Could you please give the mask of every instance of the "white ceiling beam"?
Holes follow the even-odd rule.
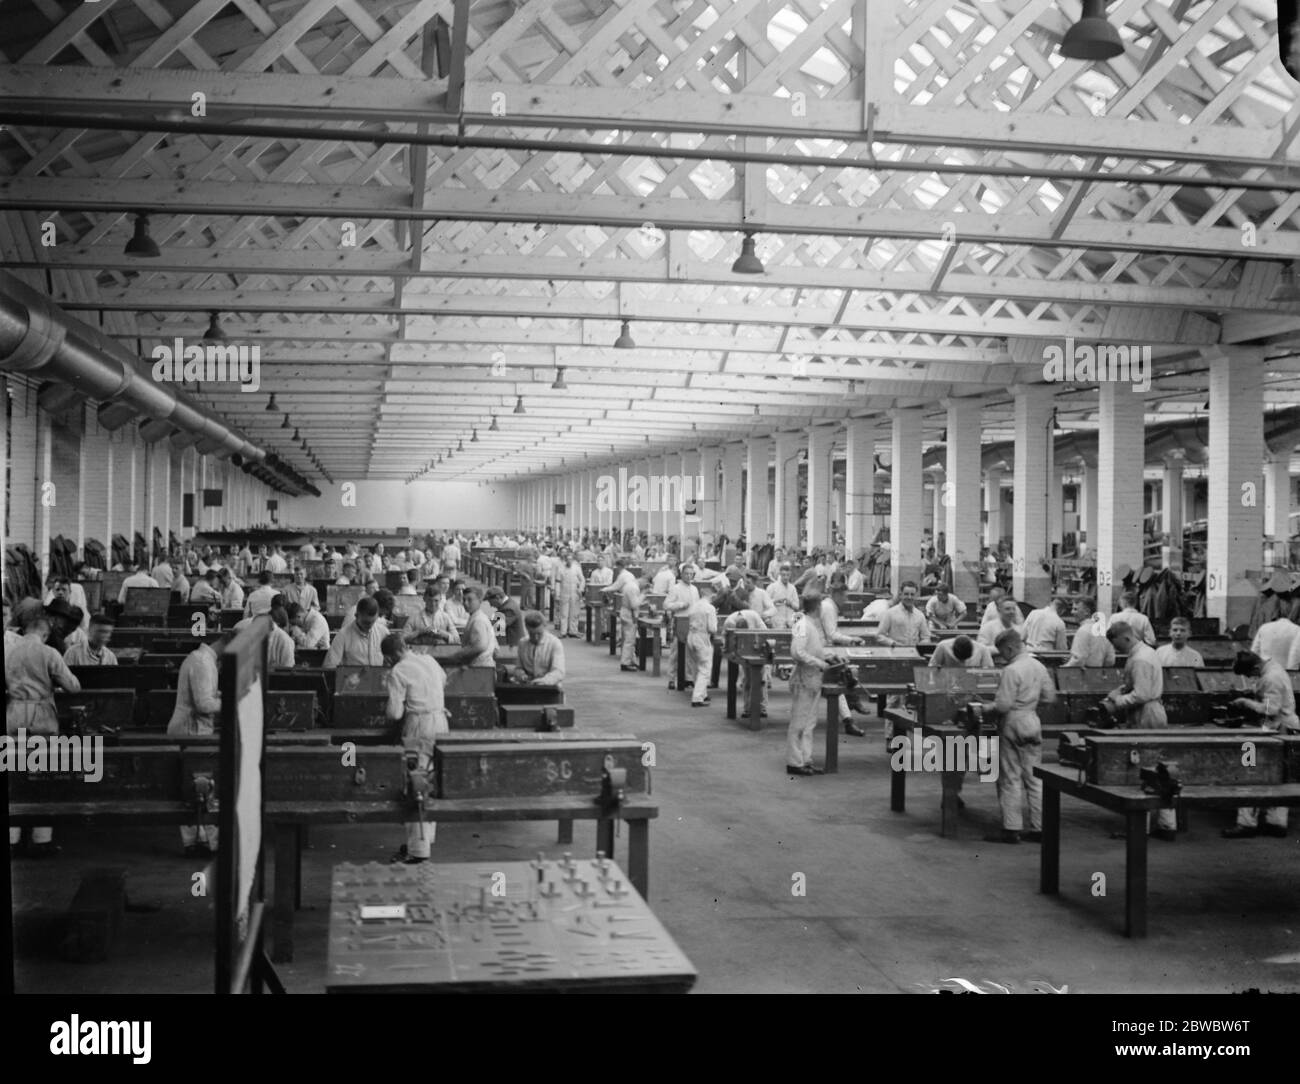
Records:
[[[769,264],[761,279],[743,279],[730,271],[730,263],[692,259],[654,259],[473,255],[425,251],[418,271],[403,254],[350,249],[267,250],[164,247],[160,258],[145,265],[125,255],[119,245],[62,245],[42,252],[40,260],[25,260],[12,253],[0,254],[0,266],[12,268],[59,268],[142,273],[209,274],[286,277],[321,276],[468,280],[473,279],[704,284],[742,288],[841,289],[894,296],[926,292],[932,277],[930,272],[806,267]],[[1278,311],[1280,304],[1266,301],[1277,272],[1244,297],[1237,289],[969,274],[953,272],[948,273],[934,297],[968,297],[1000,301],[1023,301],[1195,309],[1213,312],[1236,310]],[[111,289],[102,292],[107,299],[119,296]]]
[[[934,240],[939,233],[936,215],[932,211],[874,207],[767,203],[761,218],[746,222],[740,204],[733,199],[699,200],[441,188],[431,193],[424,210],[412,209],[410,186],[208,181],[0,176],[0,208],[31,211],[70,210],[128,213],[137,210],[201,216],[248,216],[251,207],[264,215],[358,219],[372,218],[540,223],[635,228],[650,220],[659,229],[735,231],[743,227],[767,233]],[[1055,238],[1052,221],[1040,215],[962,212],[951,216],[962,242],[1234,257],[1241,255],[1241,231],[1232,227],[1091,219],[1069,223]],[[1300,231],[1261,230],[1252,254],[1260,259],[1300,260]]]
[[[574,128],[596,131],[697,132],[795,139],[823,138],[859,142],[864,138],[862,101],[808,95],[803,113],[773,108],[772,94],[737,92],[714,96],[656,86],[651,94],[640,88],[517,84],[481,79],[478,72],[464,87],[464,121],[467,126]],[[1213,138],[1203,138],[1204,127],[1109,116],[1062,115],[1034,110],[988,111],[914,104],[891,98],[878,103],[873,134],[878,142],[1074,154],[1094,154],[1253,164],[1275,151],[1279,134],[1268,129],[1215,125]],[[226,121],[263,118],[455,125],[463,118],[445,110],[446,80],[372,79],[303,74],[203,71],[209,117]],[[194,71],[14,64],[0,69],[0,107],[21,108],[37,105],[52,111],[118,110],[147,116],[159,112],[159,102],[188,102],[194,87]],[[501,117],[501,100],[528,104]]]

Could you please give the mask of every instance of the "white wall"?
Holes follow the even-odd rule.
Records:
[[[518,523],[515,488],[509,484],[478,485],[471,483],[420,481],[407,485],[400,481],[361,481],[353,483],[354,493],[346,492],[342,480],[331,486],[317,480],[322,497],[280,498],[278,521],[281,526],[306,528],[325,527],[329,528],[388,529],[399,526],[418,530],[453,528],[491,530],[513,528]]]

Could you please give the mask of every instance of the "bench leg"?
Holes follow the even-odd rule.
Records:
[[[1059,894],[1060,836],[1060,791],[1051,786],[1044,786],[1043,791],[1042,829],[1043,835],[1041,846],[1040,877],[1040,893],[1054,895]]]
[[[735,661],[729,659],[727,663],[727,685],[726,708],[726,718],[733,721],[736,717],[737,695],[737,685],[739,666]]]
[[[833,774],[838,772],[838,758],[839,730],[840,726],[838,708],[838,697],[827,696],[826,701],[826,716],[827,728],[824,770],[826,774]]]
[[[941,781],[942,790],[941,801],[941,837],[949,839],[959,838],[959,800],[964,772],[942,772]]]
[[[1126,871],[1125,934],[1131,938],[1146,938],[1147,932],[1147,816],[1145,811],[1131,811],[1126,814]]]
[[[571,844],[573,841],[573,820],[569,818],[558,821],[558,826],[557,843],[562,844]]]
[[[295,907],[300,895],[298,871],[300,857],[297,853],[299,838],[297,825],[280,823],[274,825],[275,876],[272,929],[272,961],[276,963],[291,963],[294,957],[293,928]]]
[[[659,677],[661,673],[661,663],[662,645],[661,632],[657,628],[653,633],[652,642],[653,657],[652,670],[653,677]]]
[[[626,821],[629,830],[628,851],[628,875],[632,885],[643,898],[648,901],[648,874],[649,818]]]
[[[586,642],[593,643],[593,621],[592,608],[589,606],[585,606],[585,632]]]
[[[679,691],[690,691],[690,686],[688,686],[686,676],[686,641],[679,639],[677,645],[676,689]]]
[[[302,910],[302,865],[303,851],[306,845],[307,839],[308,825],[295,825],[296,841],[295,849],[294,882],[295,889],[294,904],[295,911]]]
[[[615,856],[614,852],[615,844],[615,821],[611,818],[602,818],[597,821],[597,832],[596,851],[603,854],[608,859],[613,860]]]

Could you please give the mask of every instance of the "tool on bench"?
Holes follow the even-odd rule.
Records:
[[[1153,768],[1140,768],[1141,789],[1146,793],[1156,795],[1171,803],[1181,793],[1182,783],[1177,762],[1171,761],[1158,761]]]
[[[1235,729],[1247,726],[1258,726],[1261,717],[1256,713],[1245,707],[1229,703],[1216,706],[1212,711],[1211,718],[1212,725],[1231,729]]]
[[[1093,728],[1106,730],[1118,728],[1122,721],[1121,709],[1117,708],[1111,700],[1103,699],[1096,704],[1089,708],[1087,712],[1087,720]]]
[[[874,714],[874,706],[871,702],[870,695],[861,685],[853,671],[852,665],[846,662],[829,665],[824,672],[823,679],[825,684],[844,686],[844,695],[851,709],[861,714]]]
[[[68,721],[62,728],[64,733],[71,735],[82,736],[105,735],[115,737],[120,734],[121,728],[113,726],[99,717],[100,713],[98,704],[93,702],[71,706],[68,710]]]
[[[614,767],[612,758],[607,758],[601,781],[601,790],[595,801],[605,813],[616,813],[626,799],[627,769]]]
[[[208,816],[215,816],[219,810],[217,794],[214,775],[210,772],[195,772],[192,777],[192,784],[194,796],[196,818],[195,824],[200,827],[206,826]]]
[[[998,728],[997,723],[997,713],[991,703],[981,700],[967,702],[955,715],[955,723],[968,735],[977,736],[996,732]]]

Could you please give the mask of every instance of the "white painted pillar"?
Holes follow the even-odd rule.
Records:
[[[36,405],[34,396],[32,402],[37,415],[36,420],[38,440],[35,497],[35,518],[36,528],[35,551],[43,585],[51,570],[50,556],[51,524],[52,510],[50,502],[51,496],[56,502],[58,497],[57,489],[51,491],[46,488],[53,480],[53,428],[50,416]]]
[[[1104,614],[1112,613],[1122,589],[1114,571],[1123,564],[1137,571],[1143,564],[1144,452],[1144,396],[1127,383],[1105,382],[1099,388],[1098,489],[1096,552],[1098,580],[1097,609]]]
[[[777,433],[774,442],[775,476],[775,492],[773,510],[773,529],[777,547],[792,550],[799,546],[798,487],[799,454],[803,443],[800,433]]]
[[[720,525],[723,518],[718,481],[718,474],[723,458],[723,449],[719,447],[708,447],[699,449],[700,468],[699,491],[697,495],[697,508],[700,520],[700,536],[716,539],[721,530]]]
[[[1208,350],[1210,405],[1208,464],[1207,615],[1223,619],[1227,629],[1249,621],[1257,589],[1244,574],[1261,567],[1261,516],[1257,492],[1263,451],[1262,402],[1263,350],[1218,347]]]
[[[1184,520],[1183,509],[1183,475],[1185,464],[1185,454],[1181,449],[1165,455],[1161,491],[1162,531],[1169,535],[1171,544],[1177,546]]]
[[[1096,466],[1081,460],[1079,468],[1081,478],[1080,491],[1080,526],[1088,545],[1088,552],[1095,553],[1097,533],[1098,472]]]
[[[930,516],[929,521],[932,543],[937,555],[943,552],[940,546],[940,535],[946,535],[944,507],[942,501],[946,479],[946,472],[942,470],[933,470],[928,472],[930,480]]]
[[[845,424],[846,451],[845,496],[845,514],[846,553],[855,558],[867,548],[874,533],[872,516],[875,490],[875,450],[877,435],[876,418],[848,420]]]
[[[1039,605],[1046,603],[1051,593],[1050,575],[1041,566],[1050,558],[1049,511],[1054,487],[1059,502],[1059,483],[1052,462],[1052,432],[1049,428],[1055,389],[1044,385],[1021,385],[1014,388],[1015,446],[1013,523],[1013,594],[1017,599]]]
[[[1286,542],[1289,537],[1289,519],[1291,512],[1290,449],[1280,453],[1270,453],[1264,457],[1264,535],[1278,542]]]
[[[990,467],[985,473],[983,495],[985,519],[984,530],[984,545],[996,551],[1003,534],[1002,521],[1002,506],[1001,485],[1003,472],[1000,467]]]
[[[979,573],[978,566],[981,539],[980,492],[980,446],[982,410],[979,400],[951,399],[946,401],[947,421],[946,473],[944,494],[941,498],[945,514],[945,544],[952,561],[954,594],[972,605],[978,597]]]
[[[773,442],[767,436],[751,437],[745,446],[746,458],[746,509],[745,536],[749,550],[765,544],[772,529],[769,514],[768,474]]]
[[[891,591],[897,596],[904,581],[920,582],[922,569],[921,552],[924,499],[922,459],[922,411],[918,408],[890,410],[892,422],[891,437],[891,499],[890,503]]]
[[[720,496],[721,500],[717,507],[720,511],[715,534],[725,534],[734,542],[744,533],[743,506],[744,497],[743,474],[745,467],[745,446],[739,443],[730,443],[721,448],[722,486]]]
[[[701,457],[699,451],[689,451],[681,454],[680,458],[679,487],[674,487],[673,492],[678,496],[669,510],[670,521],[674,533],[684,540],[689,537],[698,537],[701,532],[701,524],[697,517],[692,517],[688,524],[685,512],[686,503],[697,496],[700,487]]]
[[[829,547],[832,543],[831,528],[832,515],[831,502],[831,475],[833,464],[832,455],[836,433],[836,426],[813,426],[808,433],[808,472],[807,479],[808,501],[808,549]]]

